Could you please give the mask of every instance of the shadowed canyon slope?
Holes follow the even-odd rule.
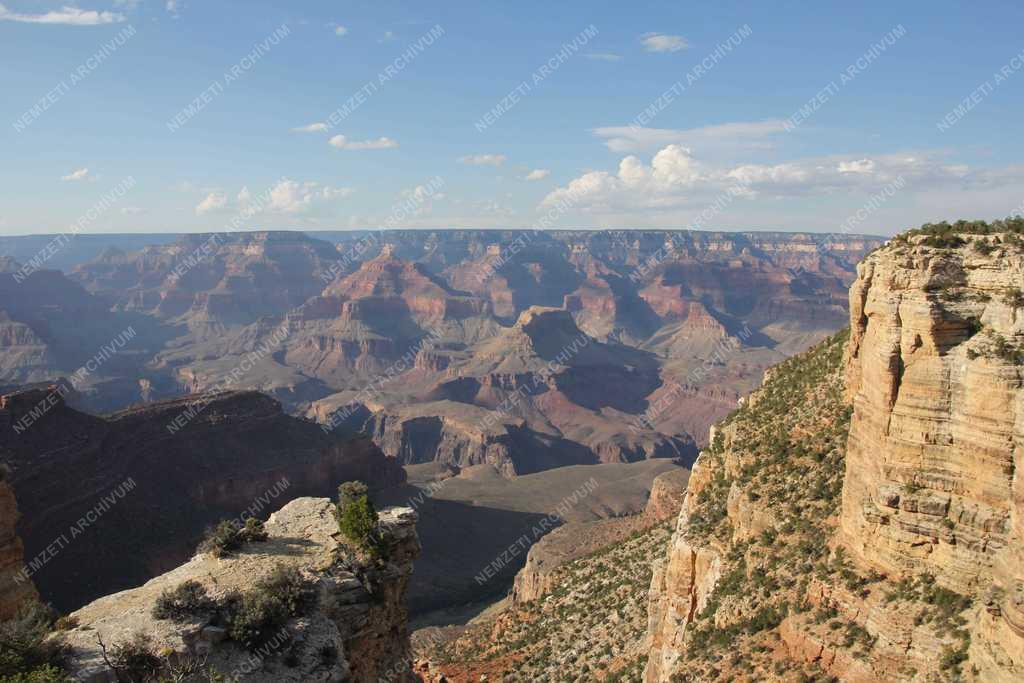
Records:
[[[12,470],[9,479],[22,515],[18,526],[30,575],[44,599],[63,609],[77,607],[87,600],[135,585],[184,561],[195,547],[205,527],[224,518],[236,518],[245,511],[263,517],[286,501],[304,495],[332,495],[340,481],[358,479],[378,488],[399,484],[406,478],[401,468],[367,439],[325,434],[317,425],[285,415],[276,401],[255,392],[236,392],[157,403],[100,418],[67,407],[53,388],[32,390],[4,396],[0,416],[0,459]],[[20,433],[10,427],[27,424]]]

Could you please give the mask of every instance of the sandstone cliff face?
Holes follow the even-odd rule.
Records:
[[[280,403],[257,392],[227,392],[153,404],[100,418],[74,410],[53,389],[38,389],[4,397],[0,405],[0,425],[26,424],[27,416],[36,415],[21,432],[6,427],[0,431],[0,456],[12,469],[11,481],[23,515],[18,527],[32,576],[43,598],[65,612],[101,595],[134,586],[181,563],[190,555],[206,526],[244,513],[262,517],[287,500],[307,495],[331,495],[342,481],[358,479],[377,489],[404,482],[401,466],[387,457],[367,438],[325,433],[318,425],[282,414]]]
[[[110,680],[113,674],[99,646],[98,636],[109,652],[138,632],[149,635],[151,648],[169,662],[201,661],[232,680],[273,681],[411,681],[411,657],[404,594],[419,548],[415,527],[416,514],[409,508],[392,508],[381,512],[382,535],[386,540],[387,560],[382,567],[352,559],[339,535],[329,499],[298,498],[273,514],[266,523],[268,542],[250,544],[234,555],[219,559],[203,553],[167,574],[156,577],[140,587],[98,599],[73,613],[77,627],[63,634],[73,651],[69,673],[81,680]],[[215,601],[235,590],[243,592],[280,567],[297,569],[311,587],[314,599],[265,645],[253,652],[225,637],[224,629],[211,623],[209,617],[199,614],[183,623],[153,618],[152,611],[159,594],[190,580],[200,582]]]
[[[831,387],[809,402],[781,387],[797,385],[813,366],[814,351],[765,373],[765,382],[721,428],[694,468],[684,509],[666,559],[656,565],[651,591],[649,681],[667,681],[674,675],[727,675],[738,680],[778,679],[809,666],[845,681],[1019,681],[1024,675],[1024,544],[1021,485],[1024,308],[1024,259],[1016,237],[989,233],[948,239],[917,235],[898,239],[866,258],[850,291],[851,334],[843,360],[814,382]],[[830,448],[815,446],[830,429]],[[720,650],[728,642],[733,655]]]
[[[6,472],[0,468],[0,620],[7,619],[15,615],[23,601],[36,597],[35,589],[31,580],[23,578],[21,574],[24,564],[22,541],[17,534],[16,525],[19,515],[13,490],[6,479]]]
[[[692,622],[696,614],[705,608],[709,597],[721,574],[721,558],[719,549],[690,542],[686,536],[690,512],[689,501],[699,495],[711,483],[710,470],[702,462],[703,456],[699,456],[693,467],[674,533],[670,541],[667,556],[655,559],[649,596],[648,619],[648,641],[649,655],[645,676],[648,681],[668,680],[675,671],[677,662],[684,653],[684,635],[686,626]]]
[[[851,338],[848,363],[849,391],[854,401],[839,540],[865,565],[894,576],[927,572],[945,587],[990,603],[988,610],[975,609],[971,617],[970,665],[977,666],[982,680],[1020,680],[1024,673],[1024,501],[1024,370],[997,348],[1001,342],[1015,348],[1024,334],[1024,311],[1015,295],[1024,284],[1024,257],[1001,236],[977,236],[972,241],[990,246],[933,247],[922,236],[895,243],[868,257],[858,268],[858,278],[851,289]],[[936,653],[893,634],[924,667]]]

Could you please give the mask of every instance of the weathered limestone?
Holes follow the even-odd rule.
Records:
[[[221,559],[202,553],[171,572],[155,578],[140,587],[102,598],[73,613],[78,626],[64,634],[73,651],[70,673],[79,680],[111,680],[112,672],[104,661],[97,637],[109,649],[139,632],[149,635],[154,651],[179,660],[202,658],[218,672],[251,681],[410,681],[411,661],[404,591],[420,548],[415,529],[416,515],[410,508],[391,508],[380,513],[382,526],[389,549],[385,566],[352,565],[337,553],[341,547],[331,500],[318,498],[298,498],[272,515],[266,524],[269,542],[250,544],[237,554]],[[151,612],[159,593],[192,579],[204,585],[211,597],[218,598],[232,590],[244,591],[280,566],[295,568],[315,586],[316,606],[286,624],[286,632],[272,640],[264,651],[252,653],[226,638],[226,631],[201,618],[185,623],[154,619]],[[330,660],[321,654],[329,650],[337,655]]]
[[[1024,314],[1006,293],[1024,287],[1024,257],[1015,247],[984,255],[971,246],[935,248],[922,245],[917,237],[908,246],[889,246],[868,257],[858,268],[858,277],[851,289],[851,338],[847,361],[848,389],[855,403],[847,455],[840,539],[863,563],[893,576],[929,572],[943,585],[965,594],[982,595],[991,590],[996,594],[992,611],[975,610],[970,661],[981,669],[983,680],[1019,680],[1024,674],[1024,638],[1013,629],[1020,617],[1019,588],[1024,582],[1024,485],[1019,474],[1024,464],[1024,370],[995,353],[996,334],[1015,346],[1024,338]]]

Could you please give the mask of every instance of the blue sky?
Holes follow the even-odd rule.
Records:
[[[60,232],[77,223],[85,233],[218,230],[243,211],[251,228],[490,227],[567,227],[767,229],[890,233],[928,220],[1005,217],[1024,208],[1022,138],[1017,132],[1024,101],[1024,6],[1017,2],[707,3],[673,2],[297,2],[190,0],[0,0],[0,234]],[[330,116],[363,89],[363,101],[345,116]]]

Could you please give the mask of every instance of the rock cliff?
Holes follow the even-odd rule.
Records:
[[[13,490],[6,478],[8,473],[0,465],[0,620],[8,619],[17,613],[20,605],[26,600],[37,597],[33,583],[21,574],[24,567],[23,546],[21,540],[17,533],[16,524],[19,518],[19,514]]]
[[[411,658],[404,592],[420,547],[415,530],[416,514],[409,508],[390,508],[380,515],[385,548],[383,561],[359,560],[339,534],[333,505],[329,499],[299,498],[272,514],[266,524],[267,542],[249,544],[236,554],[219,559],[204,553],[168,573],[148,581],[145,585],[96,600],[71,614],[75,627],[60,634],[72,650],[68,672],[80,680],[110,680],[119,661],[111,655],[141,632],[148,637],[148,647],[168,666],[180,670],[197,663],[204,672],[213,669],[231,680],[264,681],[411,681]],[[281,569],[297,572],[308,594],[301,606],[260,645],[248,648],[231,637],[236,632],[229,622],[221,623],[215,609],[193,613],[180,620],[157,619],[153,612],[160,596],[191,580],[200,584],[211,601],[223,601],[234,592],[242,596]]]
[[[1024,375],[1018,350],[1024,338],[1024,256],[1013,233],[968,234],[942,239],[930,234],[912,234],[865,258],[851,291],[851,338],[847,362],[848,390],[855,403],[847,459],[839,540],[859,563],[890,576],[929,575],[942,587],[974,598],[975,607],[967,614],[968,668],[975,666],[981,681],[1019,680],[1024,674],[1024,521],[1024,449]],[[878,635],[904,650],[919,672],[933,668],[938,655],[933,644],[909,637],[905,624],[879,619]],[[878,618],[874,608],[865,619]]]
[[[1024,677],[1024,546],[1021,465],[1024,304],[1024,221],[928,226],[895,239],[863,260],[850,291],[850,335],[848,344],[837,338],[766,373],[764,386],[745,400],[735,414],[712,430],[711,446],[698,457],[667,557],[656,562],[651,590],[647,681],[725,677],[737,680],[784,680],[797,673],[832,676],[845,681],[1017,681]]]

